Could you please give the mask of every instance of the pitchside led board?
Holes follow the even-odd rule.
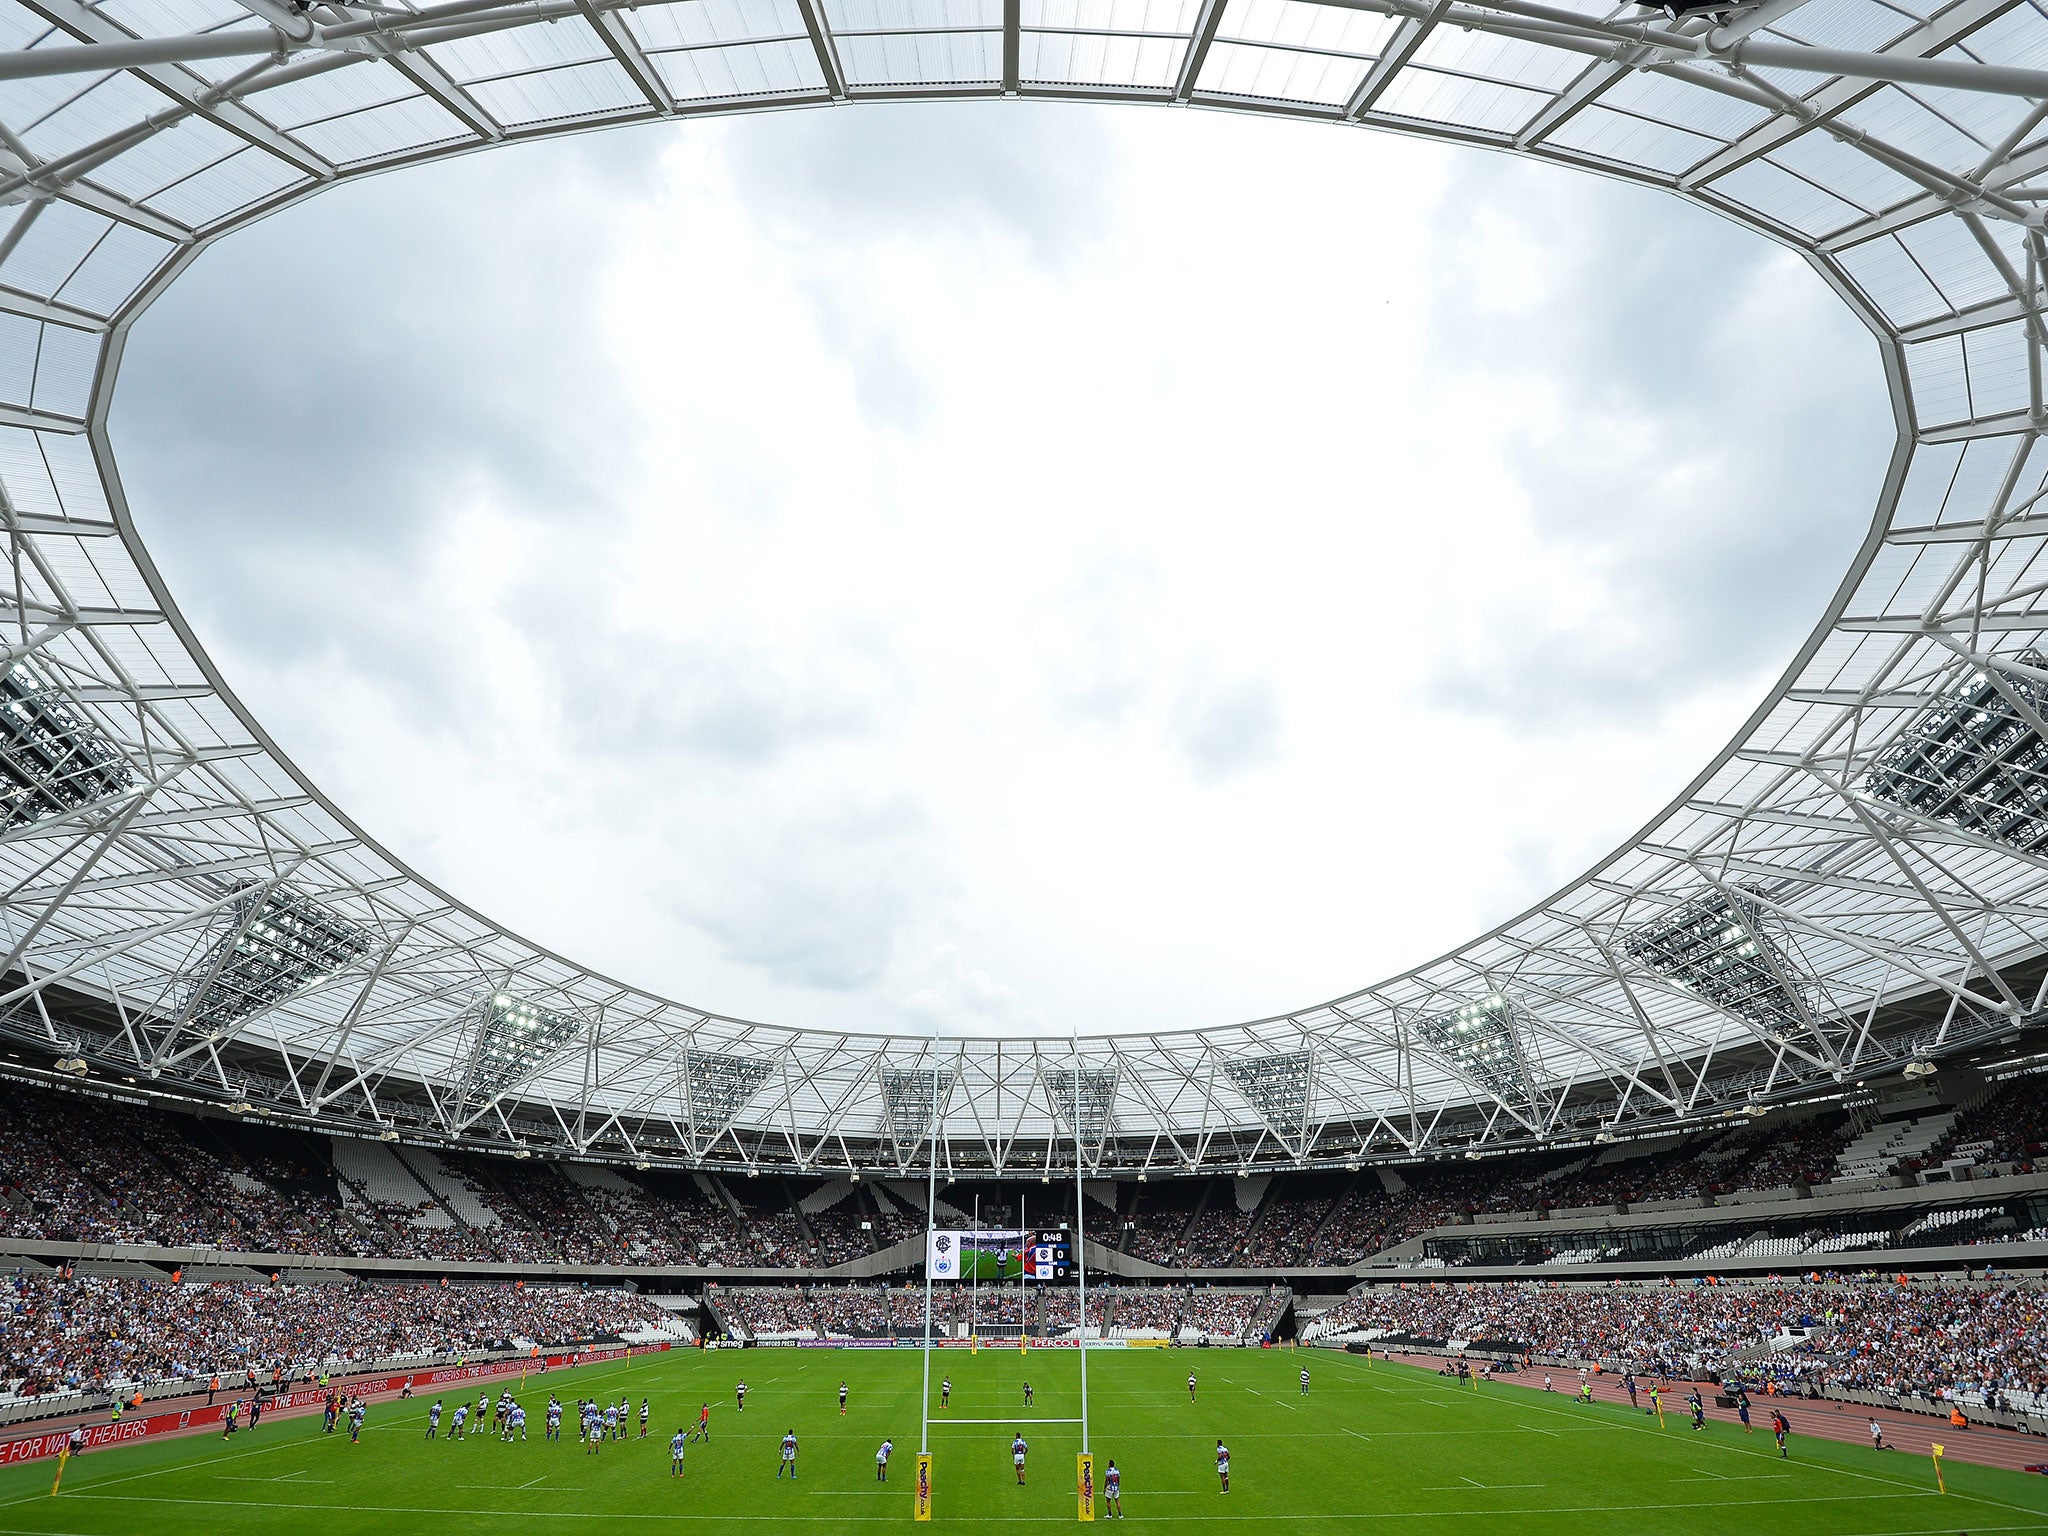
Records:
[[[1067,1230],[969,1230],[941,1229],[928,1232],[928,1273],[933,1281],[979,1280],[990,1281],[1064,1281],[1071,1278],[1071,1243]]]

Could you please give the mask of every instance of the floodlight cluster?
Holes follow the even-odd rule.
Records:
[[[1867,794],[1914,814],[1953,825],[2030,854],[2048,848],[2048,746],[2037,722],[2048,709],[2048,685],[2016,672],[2003,676],[2004,692],[1988,673],[1976,672],[1941,703],[1918,717],[1876,761],[1862,784]],[[2048,670],[2048,658],[2030,649],[2017,659],[2025,666]]]
[[[954,1074],[949,1068],[884,1069],[880,1075],[885,1112],[889,1132],[899,1157],[918,1145],[931,1131],[953,1084]]]
[[[1458,1008],[1423,1019],[1416,1028],[1420,1037],[1454,1072],[1501,1101],[1523,1107],[1535,1102],[1534,1077],[1509,999],[1498,993],[1492,993]]]
[[[286,885],[251,885],[233,908],[234,921],[199,963],[182,1010],[187,1027],[201,1033],[217,1032],[280,1004],[315,984],[345,970],[368,954],[375,942],[372,934]]]
[[[729,1126],[772,1074],[770,1062],[749,1056],[691,1048],[684,1051],[683,1072],[689,1125],[700,1142],[713,1139]]]
[[[561,1047],[583,1030],[584,1020],[575,1014],[559,1013],[502,991],[492,994],[479,1007],[479,1023],[464,1072],[459,1097],[464,1103],[486,1102],[527,1078]]]
[[[113,797],[133,787],[134,776],[118,749],[63,698],[59,691],[26,661],[18,661],[0,675],[0,830],[10,830]]]
[[[1231,1058],[1221,1062],[1223,1072],[1235,1088],[1283,1140],[1296,1143],[1303,1136],[1310,1117],[1314,1067],[1312,1052],[1304,1050],[1263,1056]]]
[[[1112,1067],[1107,1069],[1085,1069],[1059,1068],[1047,1073],[1047,1085],[1054,1112],[1069,1134],[1075,1136],[1091,1155],[1099,1152],[1111,1126],[1118,1083],[1118,1070]]]
[[[1755,897],[1743,892],[1715,890],[1681,906],[1671,914],[1634,930],[1620,942],[1623,955],[1724,1011],[1744,1019],[1773,1035],[1805,1030],[1808,1012],[1793,980],[1795,975],[1770,937]]]

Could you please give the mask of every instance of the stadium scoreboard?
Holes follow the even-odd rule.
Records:
[[[1072,1240],[1067,1229],[938,1229],[928,1232],[927,1268],[933,1281],[975,1280],[1042,1282],[1066,1281],[1072,1277]]]

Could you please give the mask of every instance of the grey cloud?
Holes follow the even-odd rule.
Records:
[[[1044,1015],[1029,1006],[1017,990],[968,962],[956,945],[940,944],[913,966],[915,980],[903,995],[903,1012],[923,1025],[944,1032],[988,1034],[1010,1031],[1034,1032],[1044,1028]]]
[[[1144,610],[1157,584],[1157,567],[1147,555],[1116,551],[1086,561],[1064,594],[1051,629],[1058,638],[1045,670],[1050,713],[1057,721],[1102,729],[1118,728],[1148,701],[1152,691],[1153,661],[1141,631]]]
[[[204,627],[275,650],[311,640],[296,593],[255,579],[278,552],[404,562],[460,491],[476,489],[571,516],[596,499],[607,453],[568,424],[600,415],[586,408],[571,417],[554,409],[565,396],[603,404],[614,392],[587,297],[558,273],[589,268],[604,235],[593,214],[650,175],[658,134],[563,141],[384,176],[342,187],[264,221],[210,249],[137,326],[116,396],[112,429],[140,527],[171,573],[204,565],[231,578],[180,583],[205,606]],[[234,601],[205,602],[208,591],[232,592]]]
[[[680,753],[752,769],[831,743],[872,738],[904,718],[909,684],[890,644],[882,636],[844,636],[788,653],[773,652],[738,638],[695,643],[614,634],[599,637],[589,650],[601,653],[582,661],[543,637],[538,643],[542,665],[556,676],[558,695],[593,694],[607,701],[616,731],[595,747],[631,759]]]
[[[847,280],[847,252],[891,240],[966,264],[1017,254],[1041,269],[1065,269],[1090,248],[1112,212],[1117,168],[1114,141],[1099,112],[1069,108],[1038,112],[1021,103],[905,103],[834,115],[831,131],[820,133],[808,114],[772,115],[728,126],[727,147],[735,184],[813,275],[801,284],[824,338],[848,367],[865,417],[880,429],[913,433],[927,422],[935,391],[892,332],[890,316],[865,304],[863,283]]]
[[[724,827],[711,860],[688,878],[672,882],[666,895],[678,915],[711,937],[731,961],[758,968],[781,983],[844,993],[871,985],[890,968],[900,936],[950,884],[933,851],[932,833],[921,807],[901,796],[815,800],[796,814],[777,817],[771,807],[754,823]]]
[[[852,236],[897,233],[922,238],[935,232],[1017,246],[1042,266],[1061,267],[1087,248],[1111,209],[1117,165],[1116,142],[1099,111],[1005,102],[872,106],[834,117],[830,132],[819,132],[807,114],[770,115],[730,127],[728,145],[735,180],[747,197],[793,236],[828,248]]]
[[[1495,196],[1509,178],[1545,174],[1540,167],[1471,164],[1443,207],[1476,227],[1433,294],[1431,316],[1444,355],[1472,359],[1471,368],[1555,391],[1567,429],[1554,437],[1521,436],[1505,445],[1544,545],[1564,549],[1604,596],[1597,620],[1583,626],[1552,627],[1539,592],[1495,610],[1428,682],[1428,692],[1453,708],[1496,717],[1521,729],[1569,733],[1585,711],[1629,711],[1652,720],[1671,702],[1789,655],[1823,608],[1867,525],[1892,433],[1877,357],[1866,331],[1784,252],[1728,222],[1645,192],[1549,173],[1544,197],[1515,196],[1512,229]],[[1470,298],[1498,279],[1504,251],[1556,252],[1556,288],[1537,297],[1542,326],[1507,324]],[[1813,303],[1788,302],[1787,282],[1812,286]]]
[[[1220,679],[1199,675],[1187,683],[1169,721],[1169,736],[1199,783],[1214,784],[1229,780],[1275,759],[1279,753],[1282,713],[1278,692],[1270,678],[1260,676]]]
[[[936,393],[931,380],[905,350],[887,311],[862,302],[862,296],[819,275],[797,284],[818,322],[821,341],[848,365],[861,413],[873,427],[914,436],[929,424]]]

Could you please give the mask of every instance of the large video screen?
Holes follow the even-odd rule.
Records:
[[[928,1272],[934,1281],[984,1280],[989,1281],[1060,1281],[1070,1279],[1072,1253],[1069,1233],[1063,1229],[1014,1229],[980,1230],[940,1229],[928,1233]]]

